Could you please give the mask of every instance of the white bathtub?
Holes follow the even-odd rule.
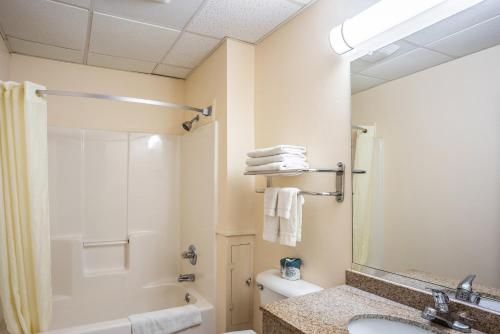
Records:
[[[54,305],[53,330],[48,331],[43,334],[131,334],[131,324],[127,317],[130,315],[160,310],[178,306],[186,305],[185,296],[188,292],[192,298],[190,303],[200,308],[203,324],[178,332],[186,334],[215,334],[215,313],[213,305],[209,303],[193,289],[187,289],[182,286],[174,284],[163,284],[154,286],[144,287],[142,293],[126,301],[105,305],[101,300],[92,305],[75,306],[70,303],[71,298],[60,297],[55,298]]]

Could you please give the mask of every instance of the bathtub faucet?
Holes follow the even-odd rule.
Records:
[[[178,282],[194,282],[195,280],[195,274],[180,274],[178,278]]]

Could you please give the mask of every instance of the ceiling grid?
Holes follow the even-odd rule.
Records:
[[[232,38],[250,43],[256,43],[313,2],[314,0],[173,0],[166,1],[153,0],[1,0],[0,5],[0,31],[10,52],[57,60],[110,68],[184,78],[222,43],[225,37]]]

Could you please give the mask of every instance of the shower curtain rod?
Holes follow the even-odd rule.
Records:
[[[41,97],[49,95],[58,96],[63,96],[78,97],[100,99],[106,100],[126,102],[158,106],[167,108],[176,109],[180,109],[198,112],[206,116],[210,116],[212,113],[212,105],[205,108],[198,108],[186,105],[169,102],[131,97],[100,94],[95,93],[79,92],[68,91],[52,90],[36,90],[36,94]]]

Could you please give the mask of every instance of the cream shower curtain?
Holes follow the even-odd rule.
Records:
[[[28,82],[22,84],[0,81],[0,263],[0,297],[7,330],[12,334],[24,334],[40,332],[48,329],[51,313],[52,296],[51,289],[50,240],[49,221],[48,188],[47,114],[47,106],[45,100],[36,96],[35,90],[45,88]]]
[[[380,267],[383,263],[383,239],[384,235],[383,206],[383,140],[375,137],[375,126],[362,126],[367,129],[367,133],[361,133],[358,129],[353,136],[353,163],[354,169],[367,170],[366,174],[353,175],[353,262],[374,267]]]

